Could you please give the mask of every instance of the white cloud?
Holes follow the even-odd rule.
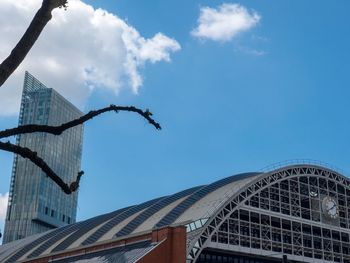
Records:
[[[2,194],[0,192],[0,229],[2,234],[3,234],[4,224],[4,220],[5,222],[7,208],[8,200],[8,193]]]
[[[44,30],[33,48],[22,64],[0,89],[0,115],[9,115],[18,113],[23,79],[25,69],[30,72],[45,84],[56,89],[62,94],[81,107],[84,103],[93,89],[100,88],[113,91],[117,94],[120,90],[129,88],[136,94],[142,84],[142,77],[139,70],[148,62],[153,63],[161,61],[170,61],[170,53],[181,49],[177,41],[161,33],[157,33],[151,38],[144,38],[137,30],[115,15],[101,9],[95,9],[79,0],[70,0],[68,10],[58,9],[54,11],[53,17]],[[0,33],[2,37],[0,41],[0,62],[4,59],[15,45],[29,24],[36,11],[40,6],[42,0],[0,0]]]
[[[7,206],[7,202],[9,195],[9,193],[3,194],[0,193],[0,225],[3,225],[4,220],[5,221]],[[1,230],[3,228],[1,227],[0,227]]]
[[[263,56],[267,54],[267,52],[263,50],[259,49],[249,48],[250,47],[241,46],[237,45],[239,46],[235,47],[235,51],[238,52],[243,53],[254,56]]]
[[[0,220],[4,220],[6,216],[7,205],[8,199],[8,193],[2,194],[0,192]]]
[[[208,39],[223,42],[230,41],[240,33],[248,30],[257,25],[261,18],[259,14],[254,11],[249,12],[244,6],[237,4],[231,4],[225,3],[216,8],[202,7],[200,11],[200,16],[198,20],[198,26],[191,33],[192,35],[201,39]]]

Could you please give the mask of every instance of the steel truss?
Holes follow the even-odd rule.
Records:
[[[343,256],[337,249],[337,242],[326,238],[316,238],[312,235],[303,234],[302,224],[293,222],[290,231],[271,230],[270,217],[261,215],[261,234],[254,228],[241,222],[238,217],[238,211],[246,206],[260,210],[266,210],[270,213],[283,214],[291,218],[298,217],[304,220],[310,220],[309,224],[315,221],[320,223],[319,203],[311,196],[314,192],[321,196],[326,194],[331,195],[338,192],[337,185],[342,185],[350,193],[350,181],[343,176],[335,172],[321,167],[308,165],[295,165],[297,166],[286,167],[260,176],[232,197],[206,222],[201,231],[189,245],[188,250],[187,263],[194,263],[210,241],[238,245],[239,239],[250,243],[252,248],[269,250],[273,247],[276,252],[292,253],[300,256],[304,255],[316,258],[322,258],[337,262],[350,262],[350,245],[346,244],[342,246]],[[340,196],[339,203],[340,213],[339,226],[345,228],[349,234],[350,206],[350,194],[348,199],[345,194]],[[324,247],[323,252],[313,251],[312,246]],[[311,180],[303,182],[305,174]],[[249,231],[242,235],[241,231]],[[241,242],[244,247],[245,242]],[[349,203],[349,209],[346,208]],[[335,247],[336,251],[332,252]]]

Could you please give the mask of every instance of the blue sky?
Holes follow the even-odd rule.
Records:
[[[85,172],[79,195],[78,219],[82,219],[197,185],[209,183],[221,178],[240,172],[256,171],[267,165],[280,161],[298,158],[305,158],[323,161],[339,167],[349,174],[350,145],[349,141],[350,127],[349,117],[350,21],[348,14],[350,4],[347,0],[333,2],[307,1],[249,1],[232,2],[228,1],[179,1],[92,0],[84,2],[96,8],[102,8],[124,20],[145,38],[151,38],[159,32],[176,41],[182,48],[170,53],[170,61],[160,60],[155,63],[147,61],[137,68],[143,80],[137,95],[128,88],[121,88],[116,96],[112,90],[95,88],[84,102],[83,107],[85,111],[111,104],[132,105],[150,109],[164,129],[157,131],[136,115],[124,113],[117,114],[107,114],[88,123],[85,127],[82,168]],[[191,32],[197,27],[201,8],[209,7],[216,10],[224,3],[229,4],[237,3],[251,14],[257,13],[260,18],[257,23],[226,41],[195,37]],[[0,193],[8,192],[13,156],[8,153],[0,152]],[[16,113],[0,117],[0,129],[17,125]],[[35,77],[49,79],[50,75]],[[17,77],[23,82],[23,75]]]

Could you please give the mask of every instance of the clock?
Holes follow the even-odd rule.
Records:
[[[338,217],[339,212],[338,209],[338,205],[336,201],[333,197],[327,196],[323,198],[322,203],[322,210],[325,216],[330,219],[337,219]]]

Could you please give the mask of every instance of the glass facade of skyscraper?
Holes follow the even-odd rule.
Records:
[[[11,180],[7,214],[5,224],[3,244],[54,228],[76,222],[77,193],[67,195],[35,165],[29,160],[15,154]],[[17,144],[31,149],[47,162],[52,169],[67,183],[74,181],[80,168],[83,136],[83,126],[81,125],[66,131],[58,136],[42,133],[23,134],[17,137]],[[19,120],[19,125],[31,124],[58,125],[81,116],[82,114],[78,109],[53,89],[47,87],[27,72],[25,76]]]

